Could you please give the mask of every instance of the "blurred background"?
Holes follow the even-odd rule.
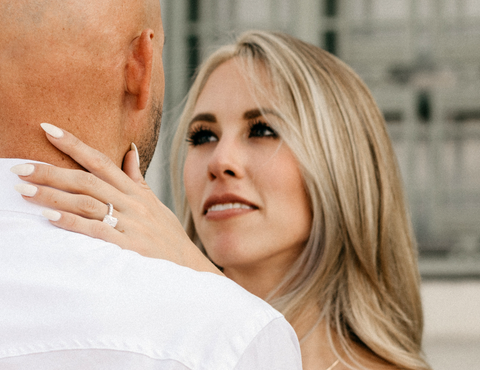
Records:
[[[169,145],[181,107],[196,68],[203,59],[219,46],[232,41],[235,36],[247,29],[264,29],[284,31],[323,48],[339,57],[352,67],[368,85],[382,110],[397,154],[408,196],[419,248],[425,316],[425,351],[434,369],[480,369],[480,0],[161,0],[166,39],[164,54],[166,90],[161,138],[146,180],[166,205],[172,205],[168,171]]]

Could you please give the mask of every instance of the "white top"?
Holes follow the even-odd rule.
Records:
[[[281,314],[228,279],[209,273],[200,273],[167,261],[146,258],[112,244],[54,227],[41,214],[42,208],[26,201],[12,188],[21,180],[8,170],[14,165],[33,161],[0,158],[0,369],[61,370],[80,369],[116,369],[169,369],[173,370],[198,369],[212,370],[241,369],[301,369],[301,359],[299,347],[294,331]]]

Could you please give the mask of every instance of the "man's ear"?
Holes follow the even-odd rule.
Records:
[[[130,94],[136,96],[137,100],[137,109],[141,110],[146,108],[150,93],[153,58],[153,43],[152,41],[154,33],[152,30],[148,29],[142,32],[140,36],[136,38],[132,41],[128,55],[125,71],[126,87],[126,91]]]

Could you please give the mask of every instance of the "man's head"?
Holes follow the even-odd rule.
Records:
[[[0,157],[12,157],[38,160],[73,168],[79,165],[49,145],[38,125],[42,122],[49,122],[69,130],[90,145],[104,152],[119,166],[131,142],[135,142],[139,148],[143,172],[151,161],[158,136],[164,91],[164,77],[161,57],[164,39],[159,0],[0,0],[0,99]]]

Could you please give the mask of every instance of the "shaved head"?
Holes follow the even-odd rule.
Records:
[[[137,141],[140,153],[148,153],[142,161],[149,162],[154,149],[143,147],[153,144],[145,142],[153,135],[156,140],[163,99],[164,78],[161,57],[164,35],[161,21],[159,0],[0,0],[0,81],[0,98],[3,103],[0,109],[0,130],[8,134],[9,144],[0,141],[0,157],[25,157],[52,162],[72,165],[71,160],[47,145],[38,125],[42,122],[49,122],[67,129],[91,145],[107,154],[119,165],[131,141]],[[136,89],[137,72],[148,79],[144,88]],[[141,39],[141,34],[147,34],[140,45],[136,40]],[[29,138],[29,146],[25,146],[25,137]],[[134,73],[133,77],[128,80],[129,73]],[[152,117],[157,117],[156,122],[152,122]],[[147,56],[139,55],[145,51]]]
[[[27,60],[41,52],[50,52],[62,53],[71,49],[103,55],[114,54],[125,39],[132,36],[140,29],[147,27],[147,1],[101,0],[28,0],[0,1],[0,26],[2,30],[0,41],[4,52],[9,50],[16,56],[28,56]]]

